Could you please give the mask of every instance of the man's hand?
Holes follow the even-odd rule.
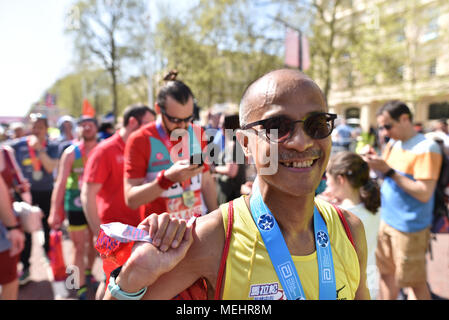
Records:
[[[60,229],[60,227],[61,227],[65,217],[65,213],[64,209],[59,209],[60,210],[58,213],[57,209],[58,210],[57,208],[53,208],[53,206],[50,211],[49,217],[48,217],[47,221],[49,225],[52,229]]]
[[[11,243],[10,254],[11,257],[16,255],[20,253],[23,250],[25,238],[23,232],[18,229],[14,229],[10,231],[9,231],[7,236]]]
[[[170,168],[165,171],[165,177],[170,180],[174,182],[182,182],[188,180],[193,177],[201,173],[204,167],[194,164],[190,164],[188,159],[183,159],[185,160],[180,160],[175,162]]]
[[[153,240],[153,244],[145,242],[139,242],[134,245],[132,253],[117,279],[117,283],[125,292],[135,292],[154,283],[161,275],[173,269],[185,256],[193,241],[192,232],[194,225],[187,226],[185,221],[172,218],[166,213],[159,215],[153,214],[148,217],[139,224],[138,228],[146,230],[150,235]]]
[[[373,170],[378,171],[384,174],[390,169],[389,165],[380,157],[376,155],[370,154],[368,154],[361,157],[368,163],[369,167]]]
[[[43,147],[39,141],[36,135],[30,135],[29,138],[28,142],[30,147],[36,150],[42,150],[43,148]]]

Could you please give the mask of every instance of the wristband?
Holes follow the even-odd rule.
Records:
[[[159,172],[156,178],[156,180],[160,187],[165,190],[169,189],[169,188],[175,183],[164,176],[165,170],[163,170]]]
[[[10,231],[16,229],[20,229],[20,225],[18,223],[17,225],[10,227],[6,226],[7,231]]]
[[[119,300],[140,300],[146,292],[147,291],[147,287],[146,287],[135,293],[129,293],[121,290],[121,289],[115,282],[116,277],[117,277],[120,272],[122,267],[113,270],[110,275],[109,281],[108,288],[112,296]]]
[[[390,168],[385,174],[386,177],[390,177],[390,178],[397,172],[392,168]]]

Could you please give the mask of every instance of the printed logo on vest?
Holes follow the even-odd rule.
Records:
[[[162,160],[164,157],[164,155],[160,152],[159,151],[156,155],[156,159],[158,160]]]
[[[280,287],[279,283],[275,282],[276,283],[261,284],[251,285],[249,294],[249,298],[253,298],[255,300],[286,300],[286,298],[283,291]]]

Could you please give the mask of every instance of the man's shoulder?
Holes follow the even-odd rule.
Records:
[[[15,149],[22,146],[27,144],[27,141],[26,137],[20,137],[22,138],[17,138],[12,140],[8,143],[6,144],[8,145]]]
[[[157,134],[156,125],[154,121],[150,123],[145,125],[137,130],[131,133],[128,139],[131,143],[135,143],[133,142],[138,141],[148,140],[149,137],[156,136]]]
[[[195,238],[194,247],[198,250],[194,250],[198,255],[213,259],[220,259],[222,250],[224,246],[225,236],[223,224],[223,219],[222,212],[220,208],[219,208],[205,215],[198,218],[197,219],[194,231]]]

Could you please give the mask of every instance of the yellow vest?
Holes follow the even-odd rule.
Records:
[[[246,300],[255,299],[274,300],[286,298],[263,241],[248,209],[243,196],[234,200],[234,219],[232,233],[226,267],[226,274],[222,299]],[[337,300],[354,299],[359,283],[360,276],[359,261],[355,250],[346,233],[336,210],[332,205],[315,197],[315,202],[327,225],[331,244],[336,280]],[[316,251],[306,256],[291,256],[298,272],[307,300],[319,300],[317,256]],[[226,233],[228,218],[228,203],[220,206]]]

